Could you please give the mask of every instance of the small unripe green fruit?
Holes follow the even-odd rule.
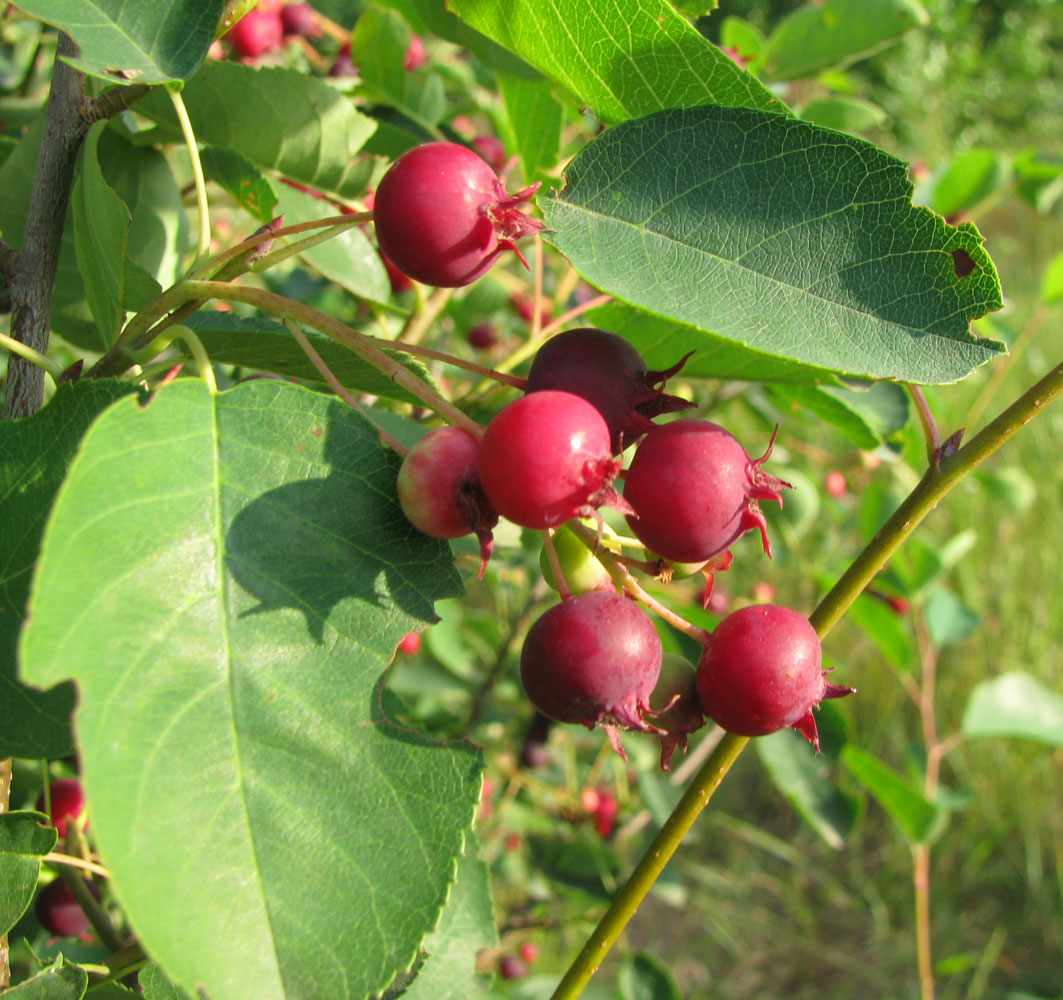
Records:
[[[615,586],[606,568],[583,542],[567,526],[561,526],[554,532],[553,541],[565,580],[573,596],[597,590],[610,591],[615,590]],[[545,546],[540,555],[540,567],[547,584],[555,590],[559,589]],[[611,530],[606,527],[603,532]]]

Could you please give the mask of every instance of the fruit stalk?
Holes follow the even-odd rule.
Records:
[[[821,638],[825,636],[913,530],[953,487],[998,449],[1063,392],[1063,362],[1048,373],[955,454],[931,465],[921,481],[808,618]],[[587,941],[552,995],[551,1000],[576,1000],[656,880],[750,738],[727,733],[704,764]]]

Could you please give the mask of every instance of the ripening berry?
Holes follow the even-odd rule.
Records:
[[[58,779],[50,783],[51,809],[50,817],[61,842],[67,836],[67,820],[76,820],[84,811],[86,802],[83,787],[78,779]],[[36,809],[41,812],[45,812],[45,797],[42,791],[36,802]]]
[[[379,246],[401,271],[414,279],[438,287],[460,287],[471,283],[483,275],[506,249],[513,249],[526,265],[514,241],[544,228],[543,224],[521,213],[519,206],[530,199],[538,189],[538,183],[515,194],[509,194],[490,165],[473,151],[457,143],[431,142],[411,149],[398,158],[377,186],[374,214]]]
[[[825,698],[837,698],[854,692],[851,688],[826,683],[820,641],[809,620],[785,606],[767,604],[748,606],[730,614],[717,627],[699,661],[696,679],[698,695],[703,711],[726,731],[745,736],[761,736],[786,728],[795,728],[819,750],[819,738],[812,710]]]

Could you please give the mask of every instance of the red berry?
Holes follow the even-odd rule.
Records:
[[[732,613],[718,625],[698,664],[696,679],[698,695],[703,711],[726,731],[745,736],[761,736],[785,728],[796,728],[819,750],[819,738],[812,710],[825,698],[834,698],[853,693],[852,688],[826,684],[819,638],[807,619],[787,607],[769,604],[748,606]]]
[[[519,317],[527,323],[531,324],[535,316],[535,303],[532,297],[523,293],[518,292],[512,294],[509,300],[510,304]],[[552,308],[550,302],[543,300],[540,305],[539,316],[540,326],[548,323],[552,316]]]
[[[51,807],[50,817],[61,841],[66,838],[67,831],[67,819],[78,819],[86,807],[83,787],[78,779],[60,779],[50,783]],[[45,797],[43,791],[37,799],[36,807],[38,811],[45,812]]]
[[[404,70],[409,71],[416,70],[425,64],[427,60],[426,49],[422,38],[416,34],[411,34],[407,49],[404,58]]]
[[[775,587],[766,581],[758,581],[753,586],[752,591],[754,600],[759,603],[769,603],[774,600],[776,593]]]
[[[497,171],[501,170],[506,164],[507,158],[502,142],[495,136],[488,134],[483,134],[474,138],[471,144],[476,151]]]
[[[339,51],[328,71],[329,77],[340,78],[354,76],[358,75],[358,67],[354,64],[349,43],[343,46]]]
[[[650,710],[649,699],[659,676],[662,654],[661,641],[651,620],[635,602],[616,594],[597,591],[566,600],[545,612],[530,628],[521,653],[521,678],[528,697],[540,712],[560,722],[583,724],[589,728],[604,726],[615,749],[622,754],[617,728],[654,732],[655,728],[642,717]]]
[[[88,931],[92,925],[74,896],[72,891],[63,880],[57,878],[39,892],[35,906],[35,913],[38,921],[50,934],[61,937],[78,936]],[[83,880],[94,897],[98,900],[102,897],[99,888],[91,881]]]
[[[473,151],[457,143],[431,142],[407,151],[394,163],[378,185],[374,213],[379,246],[401,271],[414,279],[433,286],[452,287],[466,286],[484,274],[507,248],[518,252],[514,240],[544,228],[543,224],[524,215],[517,207],[530,199],[538,188],[538,183],[510,196],[492,168]]]
[[[484,491],[497,512],[519,526],[534,528],[554,527],[576,516],[592,516],[598,506],[609,505],[625,511],[630,510],[611,485],[621,465],[612,457],[608,428],[596,409],[580,397],[567,392],[543,391],[521,397],[502,410],[489,424],[480,443],[479,468]]]
[[[409,655],[413,655],[420,651],[422,640],[420,633],[409,633],[402,638],[398,645],[398,649],[403,653]]]
[[[685,754],[688,734],[697,731],[706,723],[697,694],[695,667],[681,655],[668,653],[663,656],[659,678],[650,699],[654,725],[660,730],[661,750],[660,762],[662,770],[669,771],[672,757],[677,746]]]
[[[493,542],[492,531],[499,517],[483,493],[478,472],[478,441],[472,434],[462,428],[447,426],[431,431],[419,440],[405,457],[399,471],[397,485],[398,498],[403,511],[414,526],[432,537],[448,539],[475,533],[481,544],[481,577],[490,556]]]
[[[519,947],[519,952],[521,959],[529,965],[534,964],[538,959],[540,952],[539,945],[532,941],[523,941]]]
[[[898,596],[891,596],[887,598],[887,602],[894,612],[900,615],[904,615],[910,612],[911,606],[910,601],[906,598]]]
[[[393,294],[399,294],[412,288],[413,283],[411,279],[399,269],[383,251],[378,249],[378,252],[388,277]]]
[[[230,41],[238,55],[245,59],[255,59],[267,52],[279,50],[283,44],[283,31],[280,14],[275,10],[255,8],[243,16],[228,32],[225,37]]]
[[[475,348],[482,350],[488,349],[494,346],[498,341],[497,332],[493,324],[485,321],[477,324],[470,329],[467,337],[469,344]]]
[[[593,820],[596,830],[601,837],[607,837],[612,832],[618,810],[617,798],[608,792],[601,792],[598,804],[593,814]]]
[[[824,482],[824,488],[829,495],[837,499],[845,495],[847,491],[847,485],[845,477],[843,473],[837,470],[832,470],[825,475]]]
[[[525,963],[519,958],[515,956],[506,956],[501,959],[499,969],[502,978],[512,980],[525,978],[528,974],[528,969]]]
[[[550,339],[536,354],[527,377],[526,389],[528,393],[549,389],[571,392],[587,400],[600,412],[609,428],[613,453],[617,452],[654,428],[651,417],[691,407],[692,403],[663,393],[664,382],[682,367],[685,357],[671,368],[663,371],[649,371],[639,352],[627,341],[615,334],[595,328],[580,328],[566,331]]]
[[[295,36],[312,37],[320,34],[316,13],[309,3],[298,2],[287,4],[280,9],[280,19],[285,35]]]
[[[765,552],[771,555],[765,518],[759,507],[758,500],[782,500],[779,490],[790,485],[763,472],[760,465],[771,455],[772,443],[760,459],[751,460],[738,440],[720,426],[706,421],[686,419],[655,427],[638,446],[624,480],[624,495],[637,514],[627,518],[634,532],[645,545],[665,559],[688,563],[709,559],[729,548],[746,531],[759,528]]]

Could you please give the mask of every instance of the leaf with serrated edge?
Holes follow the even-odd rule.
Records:
[[[57,839],[56,828],[42,825],[47,819],[43,814],[35,812],[12,812],[0,814],[0,935],[6,933],[19,919],[32,901],[40,872],[41,857],[54,849]]]
[[[192,75],[205,58],[222,15],[225,0],[168,0],[164,3],[129,3],[124,0],[20,0],[20,9],[69,34],[80,48],[79,57],[67,60],[84,72],[113,82],[155,84],[186,78]]]
[[[1000,344],[973,336],[970,321],[1002,305],[996,271],[973,224],[953,228],[928,209],[913,206],[905,164],[867,142],[788,117],[746,109],[708,106],[664,111],[608,129],[573,158],[566,173],[567,185],[558,197],[541,199],[549,239],[593,285],[651,313],[674,319],[769,354],[848,374],[923,383],[956,381],[1003,350]]]
[[[479,796],[483,756],[467,743],[439,744],[393,725],[380,708],[380,686],[400,637],[434,620],[433,601],[461,591],[448,545],[418,533],[403,517],[394,492],[399,461],[367,421],[337,400],[285,382],[255,380],[216,396],[194,379],[162,387],[147,406],[123,399],[99,418],[86,436],[48,523],[21,648],[24,678],[38,685],[73,677],[80,693],[76,729],[95,836],[113,887],[146,949],[174,982],[193,994],[201,988],[214,1000],[283,1000],[295,984],[313,982],[318,996],[361,996],[381,990],[409,963],[440,915]]]
[[[55,758],[67,756],[74,750],[70,721],[76,696],[72,684],[63,683],[48,691],[35,690],[17,682],[15,672],[17,641],[25,614],[31,578],[49,510],[64,479],[81,438],[93,420],[114,401],[135,391],[132,385],[107,378],[60,384],[45,408],[26,418],[0,422],[0,523],[5,526],[0,535],[0,747],[0,757]]]
[[[698,32],[667,0],[486,0],[449,0],[448,9],[488,36],[518,54],[561,85],[580,104],[589,106],[601,121],[617,122],[666,108],[695,106],[710,103],[786,111],[782,102],[750,74],[741,71],[730,58]]]

